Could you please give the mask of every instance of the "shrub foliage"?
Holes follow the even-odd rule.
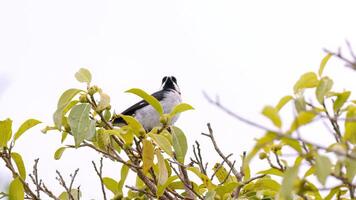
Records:
[[[203,158],[198,141],[193,146],[192,158],[187,158],[188,143],[184,131],[178,127],[169,125],[170,120],[177,114],[193,109],[189,104],[183,103],[176,106],[171,113],[164,113],[159,101],[142,90],[136,88],[125,91],[140,96],[159,112],[161,125],[147,132],[136,119],[130,116],[120,115],[128,124],[121,127],[114,127],[110,122],[117,115],[111,112],[110,97],[100,88],[92,84],[92,74],[86,69],[81,69],[75,74],[75,78],[85,85],[84,89],[70,88],[60,96],[53,118],[54,125],[44,127],[43,132],[56,131],[62,134],[61,141],[63,145],[54,154],[54,159],[59,160],[67,148],[88,148],[100,153],[103,157],[99,163],[92,163],[101,185],[97,190],[103,194],[103,199],[204,199],[208,200],[221,199],[355,199],[356,149],[356,101],[350,99],[351,91],[333,91],[333,79],[322,73],[328,61],[333,56],[330,52],[322,59],[318,72],[308,72],[302,75],[294,85],[292,95],[283,96],[276,105],[265,106],[261,113],[272,122],[272,128],[247,120],[207,96],[207,100],[237,119],[264,130],[265,134],[257,139],[253,149],[241,155],[241,160],[233,162],[232,155],[222,152],[216,142],[212,127],[208,124],[207,133],[203,133],[202,137],[208,137],[212,143],[211,147],[221,158],[220,162],[209,164]],[[35,119],[26,120],[14,133],[11,119],[0,120],[0,156],[6,167],[13,174],[13,179],[9,185],[9,190],[0,194],[11,199],[65,199],[76,200],[81,198],[81,190],[73,184],[78,170],[73,173],[70,180],[66,182],[58,170],[56,177],[63,189],[63,194],[54,194],[38,176],[37,166],[38,158],[29,175],[28,168],[23,161],[20,153],[12,151],[16,143],[27,130],[42,122]],[[322,134],[333,137],[333,142],[328,144],[319,144],[302,137],[300,128],[322,120],[325,126],[332,128]],[[121,163],[121,178],[117,180],[106,176],[102,170],[103,159]],[[280,111],[287,105],[293,106],[295,113],[294,119],[290,125],[281,118]],[[254,173],[250,169],[251,159],[259,158],[252,162],[261,163],[268,168]],[[136,185],[125,184],[129,171],[136,175]],[[68,136],[74,138],[74,144],[66,144]]]

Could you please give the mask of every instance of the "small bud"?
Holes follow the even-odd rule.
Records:
[[[264,152],[260,152],[259,155],[259,159],[261,159],[262,160],[267,158],[267,154]]]
[[[88,90],[89,95],[93,95],[100,90],[98,86],[94,85],[95,86],[90,87]]]
[[[169,119],[169,115],[167,114],[163,114],[160,118],[160,123],[164,124],[168,124]]]
[[[105,109],[109,111],[111,110],[111,105],[110,105],[105,108]]]
[[[272,146],[271,149],[273,152],[276,152],[281,150],[283,146],[280,144],[276,144]]]
[[[83,103],[87,103],[88,102],[87,95],[85,94],[81,94],[79,98],[79,102]]]

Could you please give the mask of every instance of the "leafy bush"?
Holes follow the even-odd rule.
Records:
[[[103,199],[204,199],[208,200],[215,199],[354,199],[356,185],[353,181],[356,173],[356,100],[349,100],[351,91],[333,91],[333,79],[323,75],[324,67],[332,56],[329,52],[321,62],[318,73],[308,72],[302,75],[294,85],[293,94],[282,97],[275,106],[265,106],[261,112],[275,125],[272,129],[248,120],[234,113],[219,103],[207,97],[210,102],[239,120],[265,130],[265,134],[257,140],[253,149],[241,156],[241,166],[237,167],[236,161],[231,162],[230,156],[223,153],[216,142],[212,127],[208,123],[208,134],[202,134],[211,140],[213,149],[221,156],[221,162],[216,163],[210,171],[203,159],[198,141],[193,147],[193,157],[189,160],[186,156],[188,144],[184,132],[178,127],[169,125],[169,121],[178,113],[193,109],[189,104],[183,103],[175,107],[171,113],[164,113],[158,100],[137,88],[126,91],[139,96],[156,109],[160,116],[161,125],[148,132],[142,126],[136,119],[130,116],[118,115],[126,121],[127,125],[120,127],[112,127],[111,120],[116,117],[111,111],[110,98],[99,86],[92,85],[90,71],[81,68],[75,75],[78,81],[86,84],[86,89],[68,89],[60,97],[53,117],[54,125],[45,127],[42,132],[56,131],[63,135],[60,142],[64,143],[68,135],[74,137],[75,144],[61,146],[54,154],[54,159],[60,159],[64,151],[69,148],[89,148],[102,154],[104,158],[121,163],[121,180],[103,176],[102,165],[102,158],[100,164],[92,163],[102,186],[97,190],[103,192]],[[73,173],[68,183],[57,170],[57,178],[64,191],[58,195],[54,194],[38,176],[37,168],[38,158],[31,173],[27,176],[25,165],[20,154],[12,151],[17,141],[27,130],[41,122],[32,118],[23,123],[16,132],[12,135],[12,120],[0,121],[0,155],[6,166],[13,176],[8,192],[1,193],[3,197],[14,199],[81,199],[81,190],[73,185],[78,169]],[[331,133],[335,140],[333,143],[320,145],[301,137],[300,128],[321,119],[327,121],[332,127]],[[289,126],[282,126],[285,122],[280,116],[280,112],[288,103],[293,105],[297,114]],[[267,163],[268,168],[258,172],[250,172],[250,161],[256,157],[260,158],[259,162]],[[129,170],[136,175],[136,186],[124,185]],[[317,104],[307,100],[311,92],[314,93]],[[332,186],[324,187],[326,180],[332,180]],[[292,153],[293,157],[285,159],[284,152]]]

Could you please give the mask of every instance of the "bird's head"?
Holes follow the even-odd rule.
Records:
[[[179,93],[180,95],[180,90],[178,85],[177,82],[176,78],[173,76],[165,76],[162,80],[162,89],[165,90],[173,90]]]

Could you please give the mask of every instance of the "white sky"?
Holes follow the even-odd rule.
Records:
[[[215,131],[218,142],[226,153],[233,152],[237,160],[242,152],[250,149],[254,143],[253,138],[261,136],[262,132],[232,119],[206,102],[202,95],[202,89],[213,95],[218,94],[222,102],[235,111],[256,121],[268,123],[259,113],[264,105],[276,103],[280,97],[292,93],[292,86],[301,74],[307,71],[316,71],[323,56],[323,47],[335,50],[347,39],[356,47],[355,0],[324,1],[291,1],[281,0],[259,1],[255,0],[245,1],[193,1],[189,0],[173,1],[120,1],[64,0],[60,1],[38,0],[24,0],[12,1],[0,0],[0,119],[13,118],[15,127],[25,120],[31,117],[39,119],[46,123],[26,134],[17,144],[15,151],[22,153],[29,173],[35,158],[40,157],[40,175],[50,187],[59,194],[59,187],[55,179],[55,170],[60,169],[65,176],[80,166],[79,180],[85,199],[100,199],[99,182],[93,171],[90,160],[97,160],[96,154],[88,149],[76,151],[72,150],[66,151],[59,162],[52,159],[54,151],[60,146],[60,134],[53,132],[43,135],[39,130],[47,124],[52,124],[51,119],[59,97],[64,90],[73,87],[85,87],[74,80],[74,73],[81,67],[89,68],[94,77],[94,82],[111,96],[113,108],[119,112],[139,99],[131,95],[122,92],[136,86],[152,93],[159,88],[161,79],[164,75],[176,75],[185,100],[197,109],[183,114],[177,123],[185,132],[191,145],[197,138],[202,144],[205,157],[214,163],[218,157],[205,149],[212,148],[208,140],[199,134],[206,130],[205,123],[211,122]],[[355,91],[355,73],[343,67],[342,63],[332,59],[325,72],[335,77],[336,88],[341,89],[346,88]],[[119,178],[118,164],[108,164],[104,168],[106,175]],[[0,168],[0,189],[10,177],[1,163]],[[326,142],[328,137],[320,137],[321,133],[311,137]],[[286,117],[291,116],[293,112],[286,110]]]

